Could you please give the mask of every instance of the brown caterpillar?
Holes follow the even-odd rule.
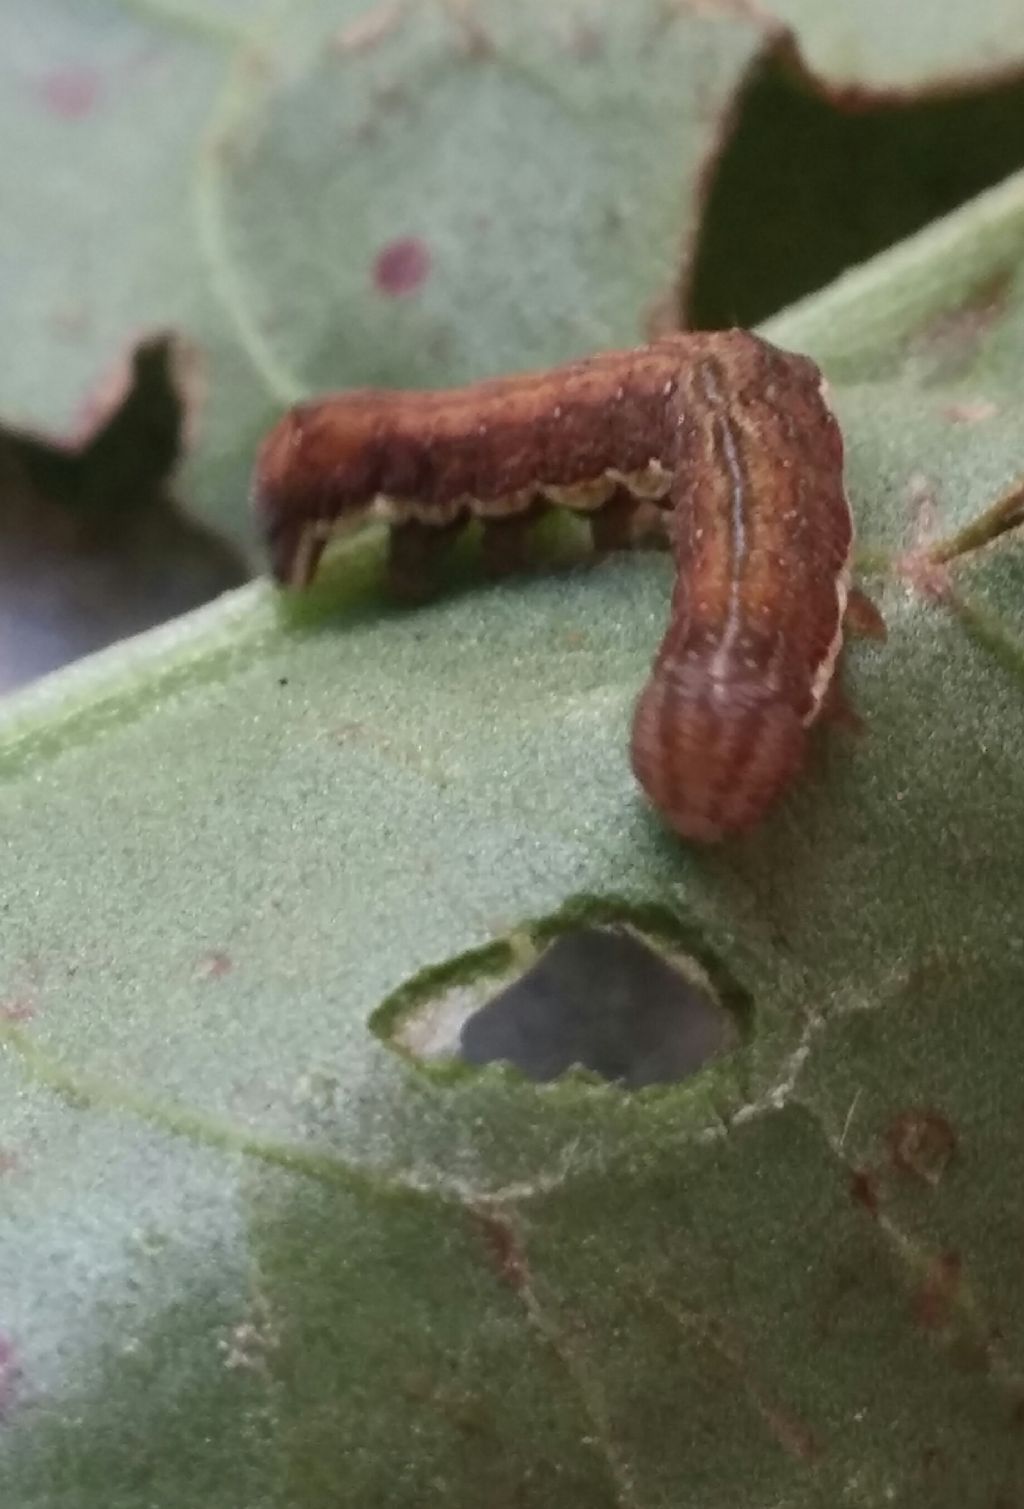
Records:
[[[390,571],[396,590],[419,590],[432,557],[472,516],[484,522],[484,551],[497,568],[517,559],[530,522],[552,503],[589,515],[597,548],[627,544],[634,510],[653,502],[664,512],[677,571],[668,628],[636,707],[631,742],[632,769],[649,798],[672,827],[687,838],[710,842],[755,824],[795,776],[803,762],[808,729],[833,695],[850,585],[853,524],[843,485],[843,442],[814,362],[782,351],[746,331],[673,335],[632,351],[602,353],[552,369],[436,392],[357,390],[295,406],[263,440],[255,472],[254,501],[277,581],[297,587],[310,582],[328,538],[341,527],[375,517],[390,523]]]

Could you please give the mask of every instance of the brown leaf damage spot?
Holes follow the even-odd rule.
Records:
[[[381,3],[339,29],[328,44],[332,52],[341,57],[349,57],[371,51],[398,29],[407,12],[407,0],[390,0],[390,3]]]
[[[947,403],[940,410],[941,415],[951,423],[964,424],[974,424],[987,421],[997,416],[1000,412],[998,406],[990,400],[979,399]]]
[[[78,120],[89,115],[100,100],[102,89],[100,76],[95,69],[80,65],[73,65],[51,70],[37,80],[37,96],[48,113],[66,121]]]
[[[13,997],[6,999],[0,999],[0,1021],[5,1021],[13,1023],[21,1023],[30,1020],[34,1017],[36,1010],[35,1003],[23,997]]]
[[[854,1169],[851,1174],[849,1187],[851,1200],[866,1210],[873,1219],[877,1219],[879,1212],[879,1199],[877,1178],[871,1169]]]
[[[464,57],[470,60],[482,60],[493,56],[496,50],[494,43],[478,14],[477,0],[440,0],[441,7],[453,25],[458,35],[459,49]]]
[[[761,1401],[760,1411],[762,1418],[781,1449],[792,1458],[801,1462],[810,1463],[821,1457],[821,1448],[816,1436],[809,1426],[791,1411],[784,1410],[775,1405]]]
[[[950,578],[942,560],[936,558],[935,548],[938,514],[937,496],[934,482],[925,473],[913,473],[906,484],[905,495],[911,517],[911,539],[908,548],[896,558],[894,565],[896,574],[912,593],[938,601],[947,600],[950,590]]]
[[[602,33],[597,26],[582,18],[577,18],[573,23],[569,32],[566,43],[567,49],[571,56],[581,62],[589,62],[601,58],[605,51],[605,41]]]
[[[482,1238],[490,1261],[502,1282],[518,1293],[528,1288],[529,1276],[526,1257],[516,1232],[510,1221],[493,1208],[477,1205],[471,1209],[472,1218]]]
[[[378,253],[374,261],[373,276],[374,285],[380,293],[390,297],[402,297],[416,292],[426,280],[431,268],[431,256],[425,243],[420,237],[406,236],[397,239],[385,245]]]
[[[893,1118],[886,1132],[886,1140],[893,1165],[899,1170],[933,1187],[937,1187],[955,1153],[957,1142],[955,1133],[948,1120],[935,1110],[916,1108],[902,1112]]]
[[[823,1448],[818,1435],[807,1422],[773,1396],[757,1376],[746,1348],[731,1326],[717,1318],[661,1301],[662,1308],[679,1324],[682,1330],[705,1345],[733,1374],[737,1387],[743,1391],[753,1411],[783,1452],[796,1461],[809,1465],[821,1457]]]
[[[199,978],[206,980],[221,978],[231,972],[234,966],[230,955],[221,950],[215,950],[206,954],[199,959],[196,968],[196,973]]]
[[[930,1261],[913,1296],[912,1311],[917,1324],[927,1330],[943,1330],[950,1324],[960,1294],[963,1266],[961,1256],[952,1249],[940,1253]]]
[[[924,324],[910,340],[911,351],[928,358],[933,368],[931,380],[950,381],[972,365],[985,338],[1004,312],[1013,280],[1013,271],[1002,269],[979,284],[957,308],[944,311]]]

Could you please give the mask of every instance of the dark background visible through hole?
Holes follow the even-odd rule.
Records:
[[[91,651],[193,609],[247,579],[246,563],[228,540],[180,507],[170,484],[174,468],[184,448],[184,399],[175,382],[171,341],[159,335],[140,344],[133,355],[131,380],[121,401],[85,442],[67,449],[31,434],[0,430],[0,695]]]
[[[1024,80],[975,89],[941,99],[840,106],[818,93],[793,69],[774,57],[757,73],[744,95],[735,130],[713,174],[683,311],[685,324],[695,329],[753,325],[790,303],[824,285],[852,264],[865,260],[1012,173],[1024,162]]]
[[[704,991],[634,935],[626,931],[586,927],[561,935],[517,981],[507,987],[466,1021],[461,1032],[461,1058],[474,1065],[500,1061],[513,1064],[532,1080],[550,1081],[578,1065],[626,1088],[678,1081],[696,1072],[706,1061],[732,1046],[739,1035],[733,1018]]]

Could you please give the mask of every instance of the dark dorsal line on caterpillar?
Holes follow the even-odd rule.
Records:
[[[485,552],[497,566],[517,558],[526,529],[543,509],[555,504],[588,516],[598,549],[628,543],[634,511],[653,504],[663,511],[677,571],[668,628],[636,707],[631,742],[632,769],[649,798],[670,825],[687,838],[709,842],[754,825],[788,785],[803,763],[808,729],[833,697],[850,586],[853,525],[843,485],[843,442],[817,366],[805,356],[786,353],[746,331],[672,335],[642,348],[596,355],[555,368],[438,392],[356,390],[298,405],[287,413],[261,444],[253,497],[277,581],[300,588],[312,579],[328,539],[339,530],[374,516],[391,524],[390,571],[395,590],[413,593],[430,575],[431,559],[471,517],[483,521]]]

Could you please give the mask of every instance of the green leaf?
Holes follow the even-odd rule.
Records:
[[[846,434],[863,580],[886,614],[888,643],[852,642],[845,677],[866,732],[823,731],[807,776],[759,831],[713,851],[677,843],[640,801],[625,758],[629,713],[665,620],[671,572],[665,558],[639,556],[486,587],[468,570],[449,596],[415,612],[386,606],[378,590],[379,539],[342,553],[301,612],[283,609],[264,583],[42,683],[3,707],[0,752],[4,884],[0,928],[0,1470],[17,1509],[498,1505],[1000,1504],[1020,1497],[1024,1309],[1019,1266],[1022,781],[1024,639],[1018,502],[998,504],[1021,470],[1018,386],[1024,339],[1024,178],[1017,178],[771,324],[771,337],[824,361]],[[542,1087],[501,1069],[441,1073],[392,1040],[402,1018],[447,991],[482,1001],[506,980],[513,960],[573,920],[617,917],[708,964],[715,990],[747,1002],[739,1044],[686,1082],[632,1094],[577,1076]]]
[[[1020,161],[1020,102],[1008,84],[1019,52],[1018,0],[966,7],[940,22],[929,6],[778,4],[769,11],[662,0],[580,0],[560,9],[540,0],[275,0],[264,9],[236,0],[12,0],[0,10],[0,125],[8,149],[0,163],[0,302],[12,360],[0,375],[0,691],[208,599],[260,567],[245,497],[254,445],[286,401],[303,391],[378,381],[435,386],[632,342],[676,318],[747,323],[964,198]],[[176,445],[157,467],[148,407],[129,386],[120,418],[120,471],[94,465],[103,416],[131,367],[172,335],[188,361],[163,420]],[[900,139],[883,126],[881,153],[846,135],[864,115],[950,94],[984,110],[966,119],[949,102],[942,129],[903,109]],[[770,101],[772,83],[813,106],[799,121]],[[840,176],[846,193],[838,214],[826,195]],[[754,247],[758,274],[740,296]]]
[[[0,182],[11,228],[9,338],[23,356],[16,369],[0,376],[0,410],[12,426],[67,430],[83,394],[141,327],[172,327],[204,349],[208,402],[185,484],[197,509],[252,545],[244,499],[256,439],[285,401],[321,385],[382,381],[438,384],[637,339],[648,306],[671,297],[695,216],[702,161],[714,147],[765,30],[742,19],[674,16],[650,0],[635,8],[594,0],[563,14],[539,0],[520,5],[282,4],[253,21],[251,7],[235,3],[200,7],[98,0],[34,0],[6,7],[0,21],[0,54],[7,77],[0,108],[8,148]],[[26,234],[67,224],[67,243],[25,261]]]
[[[949,8],[939,0],[924,0],[911,7],[894,7],[881,0],[854,0],[840,7],[824,7],[816,0],[771,0],[770,13],[800,36],[809,66],[836,87],[876,93],[909,93],[916,90],[950,91],[956,82],[1008,74],[1018,65],[1020,3],[1003,4],[1001,0],[982,0],[970,6]]]
[[[202,351],[204,380],[188,395],[201,420],[180,484],[194,512],[252,550],[245,486],[255,441],[286,401],[309,389],[375,382],[440,385],[637,341],[650,321],[672,318],[688,273],[709,173],[728,137],[743,89],[767,56],[803,49],[816,87],[841,103],[962,85],[1020,63],[1021,0],[975,0],[968,6],[779,0],[763,10],[671,0],[577,0],[568,8],[537,0],[335,0],[278,0],[263,7],[239,0],[10,0],[0,11],[0,126],[7,149],[0,165],[0,259],[6,339],[19,358],[0,371],[0,413],[8,429],[76,433],[84,398],[146,331],[171,329]]]
[[[309,388],[370,382],[443,383],[637,340],[655,310],[673,314],[681,253],[695,227],[704,159],[716,150],[751,60],[767,46],[765,28],[739,18],[675,17],[654,0],[630,8],[595,0],[562,15],[547,4],[321,3],[191,5],[148,0],[15,0],[0,9],[0,125],[7,148],[0,166],[0,282],[8,344],[19,356],[0,373],[0,634],[9,646],[0,665],[0,690],[196,604],[244,578],[244,563],[208,530],[227,535],[258,570],[246,496],[256,440],[288,400]],[[131,352],[171,331],[190,361],[163,424],[177,441],[164,468],[89,469],[97,419]],[[123,452],[152,456],[147,409],[127,397]]]

